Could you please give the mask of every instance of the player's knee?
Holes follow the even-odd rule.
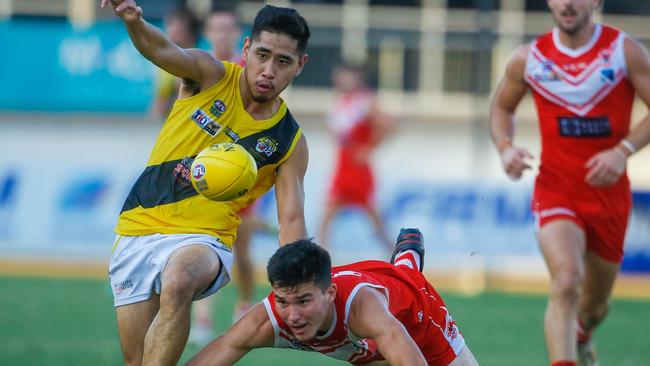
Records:
[[[168,305],[177,306],[191,303],[193,297],[197,290],[198,279],[193,276],[192,273],[186,270],[178,270],[171,272],[166,272],[163,276],[161,294],[161,307]]]
[[[582,277],[579,272],[575,271],[567,271],[567,272],[559,274],[552,279],[552,287],[551,285],[552,296],[561,298],[567,301],[577,301],[580,291],[580,285],[582,281]]]

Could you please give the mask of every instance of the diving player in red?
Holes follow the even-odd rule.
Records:
[[[619,30],[594,21],[593,13],[602,3],[597,0],[547,0],[556,24],[554,29],[515,51],[493,98],[490,120],[492,138],[499,151],[504,169],[511,178],[518,179],[529,166],[528,160],[533,157],[526,149],[513,145],[514,111],[527,90],[531,91],[537,108],[542,143],[541,164],[535,184],[533,206],[538,226],[539,244],[551,276],[550,296],[545,317],[545,335],[551,365],[597,365],[595,352],[590,340],[591,331],[607,316],[609,298],[623,257],[623,246],[631,204],[630,184],[626,172],[627,158],[650,142],[650,114],[630,131],[630,118],[635,92],[646,105],[650,106],[650,59],[646,50],[637,42]]]
[[[283,246],[269,260],[267,271],[273,291],[263,302],[257,304],[223,335],[212,342],[190,361],[188,365],[232,365],[252,349],[263,347],[290,348],[317,352],[352,364],[395,365],[438,365],[469,366],[477,364],[441,297],[421,273],[424,250],[421,232],[416,229],[402,229],[390,263],[379,261],[365,261],[332,268],[328,252],[309,240],[302,240]]]

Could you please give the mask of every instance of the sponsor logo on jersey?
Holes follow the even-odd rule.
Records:
[[[570,117],[558,117],[558,122],[560,135],[566,137],[582,137],[586,138],[595,137],[601,137],[610,136],[612,132],[610,122],[608,116],[600,117],[582,117],[572,116]]]
[[[274,140],[271,138],[267,136],[258,139],[255,148],[256,151],[260,153],[264,154],[268,157],[270,157],[277,149],[278,143]]]
[[[218,117],[226,111],[226,106],[224,102],[220,100],[215,100],[210,108],[210,112],[215,116]]]
[[[290,339],[291,347],[298,350],[307,351],[315,351],[312,347],[305,343],[297,339]]]
[[[227,136],[231,138],[232,142],[237,142],[240,138],[240,136],[231,129],[229,127],[225,127],[224,130]]]
[[[221,129],[221,125],[209,117],[205,112],[200,109],[198,109],[192,114],[191,118],[197,125],[212,137],[216,136]]]
[[[599,54],[603,66],[612,66],[611,57],[611,50],[607,49],[604,49],[599,52]]]
[[[445,335],[447,339],[453,340],[454,339],[458,336],[458,329],[454,320],[447,314]]]
[[[581,62],[569,63],[562,65],[562,69],[565,71],[574,73],[579,72],[580,72],[586,68],[587,68],[588,64],[586,62],[582,61]]]
[[[176,167],[175,167],[173,172],[176,178],[176,181],[182,185],[187,186],[191,185],[190,176],[190,171],[191,165],[194,159],[190,157],[185,157],[181,162],[177,163]]]
[[[531,76],[534,80],[538,82],[547,81],[556,81],[561,80],[559,76],[553,69],[553,62],[549,61],[543,61],[542,64],[541,71],[537,72],[531,74]]]
[[[604,82],[609,83],[613,83],[615,80],[615,74],[613,69],[611,68],[605,68],[601,69],[601,80]]]
[[[114,284],[113,287],[114,293],[116,296],[118,295],[125,290],[131,288],[133,288],[133,285],[132,280],[128,279]]]

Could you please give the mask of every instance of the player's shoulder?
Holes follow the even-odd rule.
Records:
[[[201,49],[196,48],[192,49],[188,49],[187,52],[193,56],[195,66],[200,70],[202,90],[208,88],[222,80],[225,76],[228,70],[227,66],[221,61],[216,59],[211,53]]]
[[[523,80],[523,77],[527,62],[529,53],[532,46],[531,42],[519,46],[512,52],[508,60],[506,68],[506,74],[509,78],[514,79],[519,79]]]
[[[530,51],[533,46],[534,48],[533,42],[529,42],[521,45],[514,49],[510,56],[510,61],[509,59],[510,64],[514,63],[517,64],[521,63],[525,64],[528,57]]]
[[[648,49],[637,40],[629,36],[626,36],[623,45],[626,58],[629,62],[643,62],[648,59],[649,56]]]

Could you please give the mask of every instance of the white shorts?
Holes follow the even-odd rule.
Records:
[[[131,304],[149,299],[154,291],[159,295],[161,290],[162,273],[170,256],[178,249],[188,245],[204,245],[214,250],[222,262],[220,272],[210,287],[193,299],[198,300],[211,295],[230,282],[233,259],[232,251],[216,237],[203,234],[154,234],[143,236],[117,236],[109,264],[109,278],[114,297],[114,306],[119,306]]]

